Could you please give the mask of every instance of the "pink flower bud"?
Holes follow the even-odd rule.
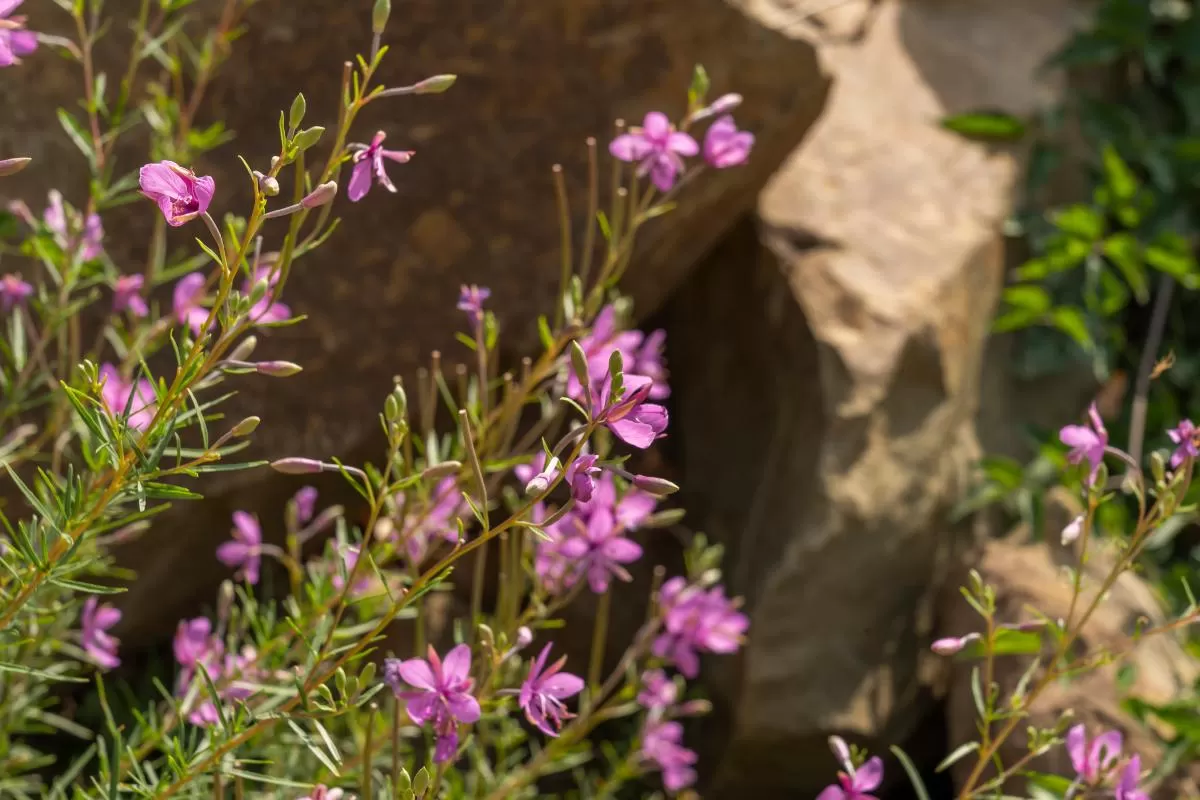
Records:
[[[1061,545],[1065,547],[1077,540],[1083,530],[1084,516],[1080,515],[1072,520],[1061,532]]]
[[[284,361],[269,361],[265,362],[260,362],[255,365],[255,371],[260,374],[272,377],[289,377],[299,373],[303,368],[299,365],[292,362]]]
[[[338,186],[336,182],[330,181],[318,186],[309,194],[301,200],[301,205],[305,208],[311,209],[321,207],[333,201],[337,194]]]
[[[271,462],[271,468],[283,474],[300,475],[322,473],[326,467],[322,462],[313,459],[298,457],[288,457]]]
[[[661,478],[651,476],[635,475],[633,481],[634,486],[639,489],[657,497],[664,497],[673,494],[678,491],[680,487],[672,482]]]
[[[960,652],[969,644],[982,638],[979,633],[970,633],[962,637],[950,637],[939,639],[933,642],[930,649],[936,654],[946,656],[954,655]]]
[[[31,158],[25,157],[17,157],[8,159],[0,160],[0,177],[5,177],[14,175],[21,171],[31,162]]]

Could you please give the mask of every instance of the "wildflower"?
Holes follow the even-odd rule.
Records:
[[[139,184],[142,194],[157,203],[167,223],[173,227],[181,226],[207,211],[215,192],[215,182],[211,176],[198,177],[192,170],[184,168],[172,161],[165,160],[154,164],[147,164],[141,167],[139,175]]]
[[[441,479],[432,492],[428,507],[423,513],[416,511],[406,515],[400,538],[405,542],[410,559],[415,564],[422,563],[434,538],[441,538],[450,543],[457,543],[459,534],[458,521],[465,508],[455,475]],[[398,503],[403,504],[404,500],[402,495]]]
[[[25,29],[25,16],[16,16],[12,13],[22,4],[23,0],[0,0],[0,68],[11,66],[20,63],[20,58],[32,53],[37,49],[38,43],[35,33]]]
[[[596,464],[599,456],[592,454],[580,455],[568,465],[565,474],[565,478],[571,488],[572,495],[577,502],[586,503],[592,499],[596,486],[596,478],[600,476],[602,471]]]
[[[949,656],[954,655],[962,651],[967,645],[981,639],[980,633],[973,632],[960,637],[947,637],[936,640],[931,644],[930,648],[936,655]]]
[[[704,142],[704,158],[711,167],[721,169],[741,165],[747,161],[755,140],[754,134],[744,131],[738,131],[732,115],[725,115],[714,121],[707,131]]]
[[[104,364],[99,369],[98,376],[101,382],[101,399],[108,413],[116,419],[121,419],[128,409],[127,425],[134,430],[144,431],[154,419],[156,408],[156,397],[153,386],[148,380],[140,378],[133,381],[126,381],[112,364]]]
[[[632,563],[641,557],[643,550],[636,542],[624,537],[622,529],[618,527],[612,509],[600,508],[592,511],[585,524],[580,518],[575,517],[575,534],[566,539],[558,550],[562,556],[574,562],[577,572],[585,574],[593,592],[601,594],[607,591],[613,575],[626,582],[633,580],[622,564]]]
[[[144,283],[144,276],[139,274],[118,277],[114,287],[113,310],[118,313],[126,310],[135,317],[141,318],[146,316],[150,311],[141,293]]]
[[[648,710],[660,710],[672,706],[678,698],[678,686],[660,669],[646,671],[642,676],[642,688],[637,697],[637,702]]]
[[[0,311],[8,312],[18,305],[23,305],[34,292],[33,286],[14,274],[7,274],[0,278]]]
[[[584,353],[589,375],[606,375],[613,352],[620,352],[624,376],[641,376],[654,381],[648,397],[655,400],[662,399],[670,395],[662,353],[666,335],[664,330],[657,330],[647,336],[636,330],[619,330],[617,326],[616,308],[610,303],[599,312],[588,335],[578,338],[578,344]],[[569,371],[566,391],[569,397],[584,402],[588,401],[587,395],[573,370]]]
[[[1140,779],[1140,756],[1135,754],[1131,758],[1122,772],[1115,789],[1114,796],[1116,800],[1149,800],[1149,795],[1137,787]]]
[[[263,297],[256,301],[247,313],[251,322],[257,324],[265,324],[287,320],[291,315],[290,307],[275,300],[275,292],[279,277],[279,272],[271,272],[270,267],[260,267],[252,276],[243,283],[242,292],[249,296],[259,282],[267,281],[268,288]]]
[[[121,663],[117,653],[119,641],[106,632],[120,621],[122,615],[118,609],[108,604],[99,604],[95,596],[89,596],[84,605],[81,618],[81,636],[83,649],[92,661],[105,670],[116,668]]]
[[[534,570],[542,587],[551,595],[556,595],[575,583],[573,565],[563,551],[563,546],[567,540],[566,529],[578,524],[579,517],[576,513],[569,513],[550,525],[543,528],[546,538],[538,540],[534,563]],[[545,506],[538,502],[532,509],[531,520],[538,525],[546,517]]]
[[[646,724],[643,734],[641,754],[645,759],[655,764],[663,774],[663,784],[668,791],[676,792],[693,784],[696,778],[696,772],[692,766],[697,760],[697,755],[682,745],[683,733],[682,725],[678,722],[649,719]]]
[[[663,436],[668,423],[668,412],[663,406],[646,402],[650,390],[653,384],[649,379],[631,375],[626,377],[625,390],[620,398],[611,398],[609,389],[605,389],[598,400],[593,400],[592,411],[594,421],[603,423],[622,441],[638,449],[646,449],[656,439]]]
[[[262,543],[261,527],[253,516],[243,511],[234,511],[232,517],[233,521],[232,540],[222,543],[216,550],[217,559],[229,567],[238,567],[235,577],[243,579],[251,585],[257,584],[260,574]]]
[[[206,280],[205,276],[198,271],[185,276],[176,283],[173,292],[173,310],[175,318],[182,324],[186,325],[198,336],[209,317],[209,310],[201,306]]]
[[[1090,426],[1066,425],[1060,431],[1060,440],[1071,449],[1067,456],[1068,463],[1077,464],[1087,460],[1090,467],[1088,480],[1090,485],[1094,481],[1101,465],[1108,442],[1108,435],[1094,402],[1089,409]]]
[[[883,761],[878,757],[873,757],[855,771],[848,762],[844,763],[851,773],[838,772],[838,784],[828,786],[819,794],[816,800],[875,800],[874,795],[869,794],[881,785],[883,778]]]
[[[1069,730],[1066,737],[1066,745],[1072,765],[1081,781],[1089,786],[1098,785],[1115,766],[1120,757],[1123,741],[1121,733],[1115,730],[1102,733],[1089,742],[1084,724],[1078,724]]]
[[[619,160],[629,162],[640,162],[637,172],[640,177],[649,173],[654,184],[660,191],[667,192],[674,186],[678,173],[684,169],[683,156],[695,156],[699,151],[699,146],[691,136],[683,132],[676,131],[665,114],[656,111],[646,114],[641,128],[632,128],[629,133],[623,134],[614,139],[610,145],[610,154]]]
[[[357,151],[353,158],[354,166],[348,186],[348,197],[353,202],[359,201],[369,192],[372,182],[371,177],[373,172],[376,181],[391,193],[397,190],[386,173],[384,158],[398,163],[407,163],[414,154],[414,151],[400,151],[386,150],[381,145],[387,135],[381,131],[376,133],[369,146],[357,145]]]
[[[552,645],[547,644],[533,662],[527,677],[521,686],[518,701],[530,723],[549,736],[557,736],[562,726],[562,721],[575,716],[567,711],[562,701],[581,692],[584,686],[584,680],[573,674],[561,672],[566,660],[565,655],[546,669],[545,663]]]
[[[432,722],[436,737],[435,760],[438,764],[452,760],[457,750],[457,723],[472,724],[481,717],[479,702],[472,696],[473,680],[469,677],[471,666],[471,650],[466,644],[460,644],[448,652],[443,662],[431,645],[428,649],[428,660],[417,658],[402,661],[395,659],[385,659],[384,679],[398,699],[405,700],[408,716],[418,727]],[[414,691],[403,690],[403,684],[413,687]]]
[[[43,223],[53,233],[56,242],[64,252],[74,254],[78,248],[80,258],[84,261],[89,261],[98,257],[102,251],[103,229],[100,217],[94,212],[89,214],[81,224],[78,213],[66,208],[61,193],[52,189],[49,193],[49,204],[43,214]]]
[[[1082,533],[1085,519],[1083,514],[1077,516],[1068,523],[1061,532],[1060,537],[1061,545],[1065,547],[1076,541]]]
[[[749,624],[748,618],[736,610],[733,603],[719,586],[706,591],[696,586],[689,586],[683,578],[676,577],[667,581],[661,589],[660,598],[664,614],[664,630],[653,643],[652,650],[657,657],[669,659],[688,678],[697,677],[699,670],[698,653],[704,652],[728,654],[736,651]]]
[[[344,794],[344,790],[337,788],[328,788],[322,784],[318,784],[312,787],[311,794],[296,799],[298,800],[343,800]],[[352,798],[347,799],[352,800]]]
[[[543,494],[558,477],[561,467],[559,460],[555,457],[551,457],[541,470],[526,481],[524,491],[526,495]],[[545,464],[545,457],[544,452],[541,456],[541,461]]]
[[[313,517],[315,513],[315,506],[318,496],[318,492],[316,488],[311,486],[306,486],[297,491],[292,500],[294,505],[296,522],[302,525],[308,523]]]
[[[338,542],[333,545],[334,552],[341,561],[347,577],[353,574],[361,553],[361,546]],[[365,593],[371,588],[371,576],[365,570],[355,578],[350,594],[360,595]],[[337,591],[343,591],[346,585],[346,579],[342,575],[340,570],[335,566],[331,579],[331,583]]]
[[[182,685],[189,684],[197,663],[217,663],[223,652],[223,646],[212,634],[212,622],[204,616],[192,619],[179,621],[173,643],[174,656],[182,671],[180,676]]]
[[[1191,419],[1182,419],[1175,428],[1167,432],[1169,437],[1177,446],[1169,462],[1172,469],[1176,468],[1189,458],[1194,459],[1200,456],[1200,447],[1198,447],[1197,438],[1199,432]]]
[[[490,289],[473,285],[462,285],[460,289],[460,297],[457,304],[457,309],[466,313],[473,321],[477,322],[483,318],[483,305],[491,295]]]
[[[655,497],[635,487],[628,488],[618,501],[615,481],[611,475],[605,474],[596,483],[595,492],[591,502],[584,504],[584,509],[589,512],[595,508],[612,508],[618,525],[627,530],[636,530],[654,511],[658,502]]]

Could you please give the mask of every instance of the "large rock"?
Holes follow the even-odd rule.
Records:
[[[963,554],[970,533],[947,522],[949,509],[961,498],[979,450],[975,432],[985,340],[1006,263],[1001,231],[1021,170],[1020,155],[966,142],[938,128],[942,116],[985,106],[1028,112],[1053,89],[1033,81],[1037,64],[1063,39],[1073,15],[1068,3],[1021,0],[931,2],[843,3],[817,26],[828,36],[819,53],[835,80],[827,111],[761,197],[757,226],[742,226],[671,303],[668,324],[680,436],[676,440],[690,522],[727,544],[733,590],[746,594],[753,621],[747,652],[714,684],[731,739],[723,745],[715,796],[813,796],[835,772],[823,740],[835,731],[875,746],[904,740],[934,709],[934,664],[927,657],[936,591]],[[794,24],[807,4],[749,3],[786,29],[802,32],[813,27]]]
[[[759,136],[750,166],[711,174],[684,195],[678,210],[654,226],[630,275],[638,309],[652,311],[734,221],[811,124],[823,102],[826,86],[810,46],[764,27],[727,0],[592,0],[513,2],[409,0],[396,5],[386,40],[393,49],[381,78],[396,86],[438,72],[456,72],[461,80],[449,95],[375,103],[363,114],[354,138],[365,140],[382,127],[393,146],[417,149],[413,163],[393,170],[400,194],[377,192],[355,207],[340,201],[344,223],[331,243],[299,268],[284,299],[309,322],[271,334],[259,353],[301,361],[307,371],[290,381],[247,380],[226,410],[231,419],[258,412],[265,418],[250,456],[380,457],[370,441],[378,408],[394,374],[409,374],[436,347],[458,358],[452,335],[462,321],[453,307],[460,282],[487,283],[515,351],[535,346],[533,319],[551,306],[558,278],[558,235],[549,167],[562,161],[579,211],[584,206],[585,136],[606,140],[615,117],[637,120],[653,107],[679,111],[694,63],[703,63],[719,91],[744,91],[739,122]],[[276,116],[298,89],[306,93],[312,123],[333,121],[342,61],[368,46],[371,0],[291,0],[257,4],[231,61],[212,88],[201,124],[224,118],[239,137],[196,166],[218,180],[217,212],[246,209],[240,153],[261,168],[277,147]],[[207,487],[216,500],[165,521],[169,535],[144,539],[126,559],[143,577],[126,596],[125,641],[136,642],[152,631],[167,631],[213,574],[212,548],[225,534],[231,509],[263,510],[269,520],[294,485],[266,474],[224,476]],[[21,192],[37,207],[50,185],[76,197],[85,185],[77,154],[59,132],[54,106],[76,107],[78,68],[44,51],[0,80],[0,153],[33,155],[36,165],[0,188],[9,197]],[[106,217],[111,252],[123,264],[145,263],[141,249],[154,209],[139,204]],[[31,28],[53,31],[63,17],[48,4],[30,4]],[[123,23],[104,44],[118,53]],[[137,150],[122,154],[126,168],[141,163]],[[195,230],[175,231],[172,244],[185,244]]]

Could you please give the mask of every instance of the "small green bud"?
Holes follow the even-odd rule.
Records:
[[[254,432],[261,422],[261,418],[257,416],[251,416],[242,420],[233,427],[230,431],[230,437],[244,437]]]
[[[347,686],[347,675],[343,667],[339,667],[336,671],[334,676],[335,680],[335,684],[340,695],[343,697],[347,696],[346,690]]]
[[[437,480],[457,474],[462,468],[462,462],[453,460],[449,460],[427,467],[421,474],[422,480]]]
[[[360,684],[367,685],[371,685],[374,681],[376,670],[376,666],[374,662],[368,662],[359,673],[358,679]]]
[[[577,340],[572,340],[569,346],[572,368],[579,383],[586,389],[589,385],[589,380],[586,355]]]
[[[303,93],[298,93],[291,106],[289,114],[289,126],[293,130],[297,128],[303,120],[306,112],[306,101]]]
[[[633,486],[657,497],[664,497],[679,491],[679,486],[668,480],[651,476],[634,475]]]
[[[391,10],[391,4],[390,0],[376,0],[372,14],[372,34],[379,35],[383,33],[389,18]]]
[[[1165,479],[1165,474],[1166,464],[1163,451],[1156,450],[1150,454],[1151,470],[1156,483],[1162,483]]]
[[[399,792],[410,791],[412,786],[411,778],[407,770],[402,767],[399,771],[394,788]]]
[[[304,151],[314,146],[319,142],[325,131],[325,128],[321,126],[313,126],[297,133],[292,142],[293,146],[299,151]]]
[[[413,86],[413,94],[437,94],[442,93],[450,89],[456,82],[457,76],[453,74],[443,74],[430,77],[419,82]]]
[[[413,781],[413,790],[416,795],[423,797],[429,788],[430,778],[427,770],[424,766],[416,774]]]
[[[233,361],[246,361],[253,352],[257,344],[257,338],[252,335],[247,337],[239,343],[231,353],[228,360]]]

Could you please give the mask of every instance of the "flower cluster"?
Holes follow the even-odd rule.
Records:
[[[676,129],[664,113],[654,110],[646,114],[643,125],[615,138],[610,146],[610,153],[619,160],[638,163],[638,175],[649,175],[658,191],[669,192],[676,184],[678,175],[686,169],[685,158],[699,155],[700,148],[695,139],[687,133]],[[710,167],[721,169],[741,165],[747,160],[754,143],[754,134],[738,130],[732,116],[724,115],[710,125],[704,142],[704,158]]]
[[[1090,788],[1099,788],[1112,781],[1115,800],[1148,800],[1148,795],[1137,787],[1141,778],[1140,758],[1136,753],[1126,761],[1123,768],[1117,776],[1123,745],[1123,737],[1119,731],[1105,731],[1089,741],[1085,726],[1079,723],[1069,730],[1066,737],[1066,747],[1076,774],[1077,783]]]
[[[204,616],[179,622],[173,644],[175,658],[180,668],[177,685],[177,695],[188,703],[188,721],[197,726],[214,726],[220,719],[220,713],[215,700],[208,696],[206,682],[197,678],[201,668],[217,688],[220,701],[244,701],[252,696],[255,690],[253,684],[263,678],[257,666],[258,655],[253,648],[246,646],[238,653],[227,653],[223,642],[213,631],[211,621]]]
[[[25,17],[14,13],[24,0],[0,0],[0,68],[12,66],[20,63],[21,58],[30,55],[37,49],[38,41],[34,33],[25,29]]]

